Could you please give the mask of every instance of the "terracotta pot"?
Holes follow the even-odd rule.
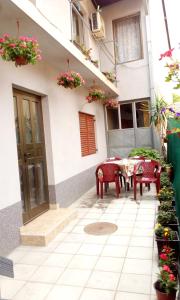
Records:
[[[19,56],[15,58],[15,64],[16,66],[27,65],[28,63],[27,59],[26,58],[22,56]]]
[[[168,294],[160,291],[160,288],[159,281],[157,281],[154,283],[154,287],[156,291],[157,300],[175,300],[176,296],[176,290],[173,290],[172,292]]]

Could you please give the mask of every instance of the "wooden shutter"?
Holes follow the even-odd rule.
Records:
[[[96,153],[96,149],[95,134],[94,121],[94,117],[95,116],[84,113],[79,112],[80,130],[81,146],[81,150],[82,156],[84,156]]]

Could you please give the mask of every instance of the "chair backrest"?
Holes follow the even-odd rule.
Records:
[[[143,176],[150,178],[154,178],[155,176],[155,174],[160,165],[159,162],[152,160],[148,161],[146,160],[144,161],[139,164],[139,169],[140,167],[142,168]]]
[[[143,156],[135,156],[133,157],[129,157],[129,159],[138,160],[143,160],[147,159]]]
[[[106,162],[114,161],[118,160],[122,160],[123,159],[119,156],[114,156],[116,157],[111,157],[106,159]]]
[[[113,163],[109,163],[107,164],[102,164],[97,167],[96,172],[96,173],[100,180],[108,182],[112,182],[116,180],[115,179],[119,176],[119,173],[120,169],[118,165]]]

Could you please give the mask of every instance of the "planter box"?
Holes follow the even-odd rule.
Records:
[[[171,206],[173,207],[169,210],[167,211],[170,212],[176,212],[176,210],[174,206]],[[160,206],[159,204],[158,209],[159,212],[160,210]],[[161,211],[165,211],[163,210],[161,210]]]
[[[155,234],[155,239],[157,243],[158,253],[159,256],[162,251],[163,247],[165,245],[166,245],[172,248],[173,250],[174,248],[175,254],[175,258],[178,259],[179,255],[179,244],[180,240],[179,239],[178,232],[175,232],[176,236],[177,237],[173,240],[162,239],[158,237]]]
[[[165,227],[169,227],[170,228],[174,231],[178,232],[178,228],[179,224],[178,218],[176,216],[176,222],[174,223],[168,224],[170,223],[164,224],[162,224],[160,223],[162,225]],[[159,223],[158,221],[155,223]]]

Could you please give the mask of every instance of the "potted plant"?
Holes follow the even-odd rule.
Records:
[[[105,107],[112,108],[118,108],[118,101],[115,99],[106,99],[104,102]]]
[[[177,232],[172,230],[171,228],[162,226],[161,224],[157,223],[155,227],[155,239],[157,243],[158,252],[159,256],[162,250],[164,245],[167,245],[173,249],[174,249],[175,253],[175,256],[178,257],[179,255],[179,251],[178,247],[179,237]]]
[[[177,262],[175,258],[175,254],[173,249],[171,247],[164,245],[162,251],[159,256],[159,266],[162,267],[164,265],[168,265],[172,271],[175,276],[177,276],[178,268]]]
[[[163,203],[162,201],[158,207],[158,211],[165,211],[163,212],[174,211],[175,213],[175,209],[172,205],[172,202],[170,201],[163,201]]]
[[[164,187],[168,187],[172,186],[172,184],[167,173],[166,172],[162,172],[164,173],[161,173],[160,178],[160,184],[161,188]],[[165,169],[165,166],[164,167]]]
[[[148,148],[133,148],[129,154],[129,157],[140,156],[142,156],[148,159],[157,160],[155,161],[160,161],[160,154],[156,149]]]
[[[106,77],[107,79],[113,83],[116,81],[116,75],[112,72],[102,72]]]
[[[98,69],[99,65],[99,61],[97,60],[96,60],[91,59],[91,61]]]
[[[177,231],[178,231],[178,227],[179,225],[178,220],[176,216],[175,211],[162,211],[162,210],[158,212],[157,218],[157,222],[162,225],[165,226],[167,226],[171,228],[172,230]]]
[[[159,201],[160,201],[160,203],[163,201],[172,201],[173,199],[174,193],[174,189],[171,187],[164,187],[161,189],[160,190],[157,196]]]
[[[160,268],[160,272],[158,275],[158,280],[154,283],[154,287],[156,291],[157,299],[160,300],[175,300],[176,296],[177,286],[177,279],[168,265],[163,265],[161,269]]]
[[[89,91],[89,93],[87,97],[86,98],[89,104],[90,103],[94,101],[100,100],[105,98],[105,94],[104,91],[98,88],[92,87]]]
[[[7,61],[11,61],[15,62],[16,67],[19,66],[30,64],[34,64],[42,59],[41,54],[37,40],[35,38],[26,36],[21,36],[18,38],[11,37],[7,34],[4,34],[2,38],[0,38],[0,54],[3,60]]]
[[[81,75],[78,73],[74,71],[68,71],[70,72],[61,73],[58,75],[57,80],[57,84],[63,86],[65,88],[69,88],[71,89],[79,87],[85,84],[85,82]]]

